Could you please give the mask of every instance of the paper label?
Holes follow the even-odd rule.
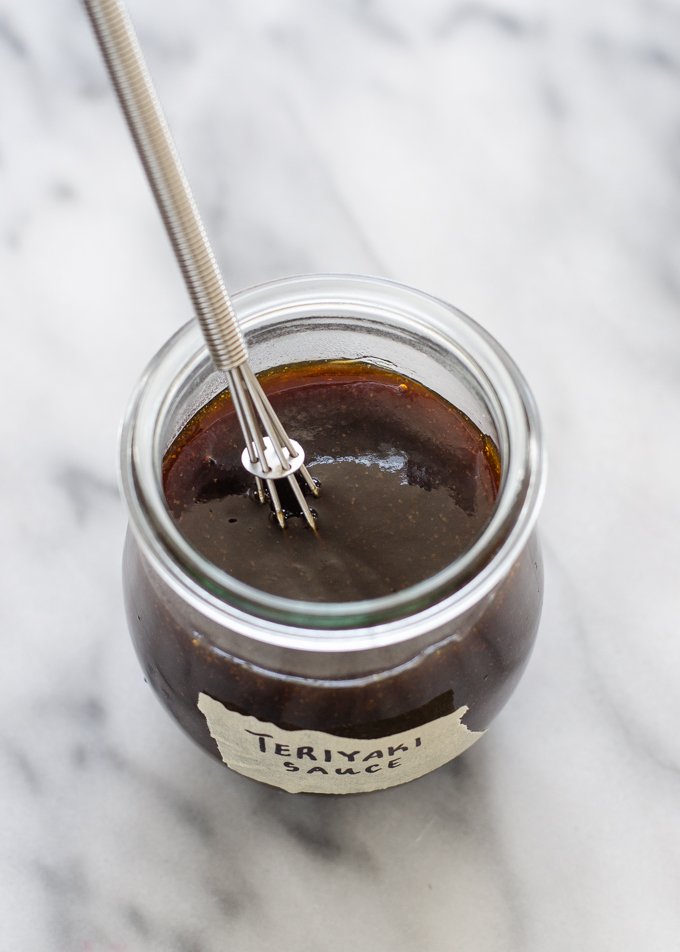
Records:
[[[463,706],[452,713],[413,729],[387,737],[366,740],[348,738],[312,730],[284,730],[271,724],[232,711],[206,694],[200,693],[198,703],[225,764],[240,774],[294,793],[303,792],[337,794],[366,792],[395,786],[415,779],[443,765],[463,752],[486,732],[471,732],[461,721],[469,707]]]

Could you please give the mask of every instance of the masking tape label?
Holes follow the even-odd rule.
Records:
[[[206,694],[200,693],[197,706],[205,716],[211,736],[215,739],[224,763],[233,770],[245,776],[295,793],[302,792],[336,794],[367,792],[395,786],[415,779],[441,766],[461,754],[486,732],[472,732],[460,721],[469,708],[463,705],[452,713],[418,727],[395,735],[368,740],[348,738],[312,730],[286,730],[230,710]]]

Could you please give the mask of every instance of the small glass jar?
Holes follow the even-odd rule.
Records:
[[[317,275],[277,281],[236,294],[233,301],[249,347],[251,365],[256,372],[300,361],[356,359],[394,370],[440,394],[470,418],[499,448],[501,483],[494,510],[483,532],[460,558],[431,578],[389,596],[358,602],[323,603],[295,601],[259,591],[223,572],[194,549],[180,532],[167,507],[162,488],[162,458],[173,440],[195,413],[226,386],[225,375],[213,369],[196,322],[185,325],[153,359],[133,395],[123,425],[120,456],[121,480],[130,520],[124,558],[124,588],[130,631],[147,678],[170,713],[200,745],[238,772],[292,792],[347,793],[378,789],[409,781],[447,762],[480,737],[512,692],[526,664],[535,638],[542,604],[542,565],[535,525],[544,489],[545,465],[537,412],[527,385],[509,356],[482,328],[452,306],[416,290],[376,278]]]

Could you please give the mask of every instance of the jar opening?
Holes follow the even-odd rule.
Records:
[[[120,463],[121,481],[133,531],[146,555],[173,585],[230,617],[241,615],[275,626],[336,632],[384,626],[426,613],[463,610],[464,603],[489,588],[523,548],[535,522],[543,490],[544,470],[538,418],[529,390],[513,362],[486,332],[455,308],[417,291],[379,279],[330,275],[286,279],[235,294],[234,303],[249,346],[251,365],[256,372],[308,360],[351,359],[394,370],[438,393],[473,421],[499,448],[502,477],[496,504],[485,528],[465,553],[437,574],[391,595],[359,602],[305,602],[269,594],[230,577],[195,550],[182,535],[167,508],[162,487],[162,459],[169,446],[188,421],[226,385],[225,375],[214,370],[194,321],[182,328],[154,358],[135,391],[123,423]]]

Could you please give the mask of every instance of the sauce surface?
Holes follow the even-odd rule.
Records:
[[[434,575],[463,554],[482,531],[494,507],[501,474],[495,445],[464,414],[438,395],[410,379],[360,361],[331,361],[281,366],[258,377],[288,433],[304,447],[308,472],[321,483],[321,496],[307,498],[318,517],[316,533],[307,526],[284,479],[277,483],[284,509],[290,510],[286,530],[281,530],[254,494],[254,478],[241,467],[243,440],[231,396],[224,390],[190,420],[167,451],[163,466],[165,498],[181,532],[199,552],[230,575],[261,590],[285,597],[325,603],[377,598],[398,591]]]

